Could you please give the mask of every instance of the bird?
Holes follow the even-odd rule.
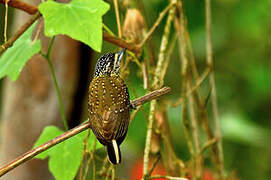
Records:
[[[121,163],[121,158],[120,145],[124,140],[126,136],[130,120],[130,110],[135,106],[131,103],[129,94],[128,89],[124,81],[120,75],[120,63],[126,51],[125,48],[118,52],[110,52],[102,55],[98,60],[96,64],[93,78],[89,86],[88,109],[88,115],[91,129],[96,137],[100,143],[106,146],[108,157],[110,162],[115,165]]]

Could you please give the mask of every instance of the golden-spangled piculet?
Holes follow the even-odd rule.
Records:
[[[119,74],[120,70],[120,62],[125,53],[126,49],[124,49],[117,53],[107,53],[101,56],[98,60],[95,69],[94,76],[91,83],[89,87],[88,110],[88,114],[90,122],[91,128],[96,137],[100,143],[107,147],[107,151],[109,159],[112,164],[119,164],[121,161],[121,154],[119,146],[123,141],[127,133],[128,128],[130,119],[130,110],[133,106],[130,101],[128,89],[122,78],[121,78]]]

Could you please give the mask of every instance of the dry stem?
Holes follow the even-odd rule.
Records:
[[[207,66],[211,67],[212,69],[209,80],[211,89],[212,89],[211,93],[211,97],[213,114],[214,123],[215,131],[215,136],[220,140],[217,144],[218,156],[218,162],[220,179],[224,180],[224,168],[222,142],[221,133],[219,127],[218,111],[217,107],[216,92],[215,80],[213,68],[213,55],[212,50],[211,31],[211,5],[210,0],[205,0],[206,26],[206,58]]]
[[[8,4],[9,0],[5,0],[5,17],[4,32],[4,42],[8,41],[7,40],[7,31],[8,17]]]
[[[156,176],[152,176],[146,179],[160,179],[163,178],[161,179],[174,180],[189,180],[187,178],[177,177],[168,176],[160,175],[154,175]]]
[[[197,116],[196,114],[194,102],[195,100],[193,96],[193,94],[192,94],[188,97],[188,101],[190,113],[191,129],[192,136],[194,144],[195,149],[195,153],[196,157],[194,157],[195,159],[194,166],[195,174],[197,179],[200,179],[202,175],[202,158],[200,152],[200,142],[199,133]],[[187,86],[189,90],[191,87],[191,80],[190,78],[187,82]]]
[[[118,34],[119,38],[122,38],[122,34],[120,20],[119,14],[118,1],[117,0],[113,0],[114,6],[116,17],[117,24],[118,28]]]
[[[170,9],[173,5],[172,3],[168,5],[159,15],[159,16],[156,21],[152,27],[148,32],[145,37],[139,45],[139,47],[142,47],[145,43],[150,37],[155,30],[159,25],[162,20],[166,14]]]
[[[158,60],[155,71],[154,79],[152,85],[152,89],[157,89],[163,85],[160,81],[160,77],[165,61],[165,54],[168,43],[170,28],[171,23],[175,15],[175,11],[176,7],[175,8],[176,1],[174,1],[170,3],[173,4],[172,8],[170,10],[169,14],[164,31],[160,47],[160,50]],[[151,101],[150,108],[149,119],[147,131],[145,147],[144,153],[143,170],[143,178],[141,179],[146,179],[148,175],[149,159],[150,150],[153,126],[155,110],[156,109],[157,101],[155,100]]]

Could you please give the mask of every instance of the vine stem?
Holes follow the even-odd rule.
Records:
[[[0,177],[7,173],[18,166],[27,161],[31,159],[37,155],[52,147],[85,130],[91,127],[88,121],[70,130],[59,136],[58,136],[51,140],[29,151],[15,159],[9,163],[5,165],[0,168]],[[169,93],[171,89],[169,87],[166,87],[159,89],[149,93],[143,96],[132,101],[133,105],[136,107],[142,105],[147,102]]]
[[[52,66],[51,58],[50,58],[54,42],[55,38],[55,36],[53,36],[50,41],[50,42],[47,53],[45,53],[47,54],[42,56],[47,60],[47,61],[53,78],[55,87],[57,92],[58,102],[59,102],[59,106],[61,117],[62,118],[64,127],[67,132],[68,128],[68,125],[67,120],[65,114],[62,98],[60,91],[60,90],[56,77],[53,65]]]

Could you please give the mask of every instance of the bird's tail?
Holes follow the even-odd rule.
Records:
[[[107,151],[110,162],[115,165],[115,164],[119,164],[121,161],[121,154],[119,146],[116,141],[116,140],[113,139],[111,143],[108,145],[107,146]]]

